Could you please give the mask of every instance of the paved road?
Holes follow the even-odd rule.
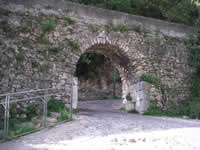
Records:
[[[119,111],[120,105],[120,100],[105,100],[103,101],[97,101],[83,102],[79,103],[80,113],[79,115],[75,116],[75,120],[69,123],[62,124],[50,129],[45,129],[39,132],[19,138],[19,139],[0,144],[0,150],[136,150],[134,149],[143,150],[200,150],[200,121],[194,120],[187,120],[170,118],[160,117],[154,117],[131,114]]]

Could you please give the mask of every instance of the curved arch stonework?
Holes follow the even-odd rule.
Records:
[[[0,84],[1,82],[0,92],[2,93],[27,89],[50,87],[54,87],[71,91],[67,83],[72,83],[71,77],[74,73],[76,68],[76,64],[82,54],[89,52],[101,53],[107,57],[117,66],[122,80],[123,99],[126,109],[135,109],[142,113],[148,108],[149,102],[155,100],[161,107],[167,107],[169,103],[177,103],[182,100],[186,99],[189,95],[191,69],[188,64],[188,52],[184,44],[184,40],[190,33],[194,33],[192,28],[181,25],[177,25],[148,18],[141,18],[121,13],[99,9],[81,5],[54,1],[43,0],[42,2],[38,0],[26,2],[16,0],[4,1],[0,2],[0,18],[0,25],[7,25],[4,29],[9,28],[10,30],[1,31],[0,38]],[[159,86],[147,82],[154,78]],[[129,93],[133,100],[127,101],[126,97]],[[149,77],[144,81],[140,80],[142,75]],[[165,90],[164,94],[160,88],[161,84]],[[46,26],[50,27],[47,31]]]

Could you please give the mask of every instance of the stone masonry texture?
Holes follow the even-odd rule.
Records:
[[[72,82],[72,78],[76,69],[76,65],[82,53],[91,52],[102,54],[110,59],[112,63],[117,67],[122,81],[122,98],[124,103],[126,103],[128,93],[130,93],[133,102],[136,102],[136,109],[138,105],[147,105],[146,100],[155,100],[162,101],[163,96],[161,91],[153,85],[141,82],[140,77],[144,74],[156,77],[160,84],[164,85],[167,89],[165,95],[167,100],[176,103],[187,98],[189,95],[191,69],[188,64],[188,52],[183,42],[192,34],[195,34],[194,29],[184,25],[166,22],[154,19],[130,15],[123,13],[96,8],[67,2],[63,0],[58,1],[54,0],[1,0],[0,5],[0,93],[14,92],[24,89],[31,89],[53,87],[70,91],[70,87],[66,84]],[[146,106],[140,106],[146,109]]]

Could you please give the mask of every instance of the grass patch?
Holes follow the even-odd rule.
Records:
[[[62,51],[64,49],[61,47],[53,47],[52,49],[51,47],[48,51],[52,54],[56,54]]]
[[[69,120],[69,115],[68,117],[69,113],[69,110],[65,108],[64,109],[60,109],[59,111],[60,115],[57,119],[58,122],[62,121]]]
[[[32,127],[22,126],[22,127],[15,130],[16,131],[10,130],[8,132],[8,137],[11,137],[9,138],[14,137],[15,137],[15,136],[30,132],[36,130],[36,127]]]
[[[16,61],[20,63],[21,62],[23,62],[25,58],[23,54],[22,53],[21,51],[16,57]]]
[[[170,105],[168,109],[166,110],[162,110],[162,108],[160,108],[160,107],[155,104],[157,103],[153,103],[149,106],[148,110],[142,115],[158,116],[159,117],[169,117],[182,118],[184,115],[183,109],[184,109],[182,105],[177,106],[175,105]]]
[[[117,26],[116,29],[117,30],[121,32],[129,31],[128,30],[128,26],[124,24],[121,24]]]
[[[68,44],[72,49],[73,50],[77,50],[75,51],[80,50],[80,43],[75,41],[69,40],[68,39]]]
[[[101,97],[100,96],[100,100],[106,100],[110,98],[106,96],[105,96]]]
[[[125,112],[126,112],[125,108],[123,106],[122,108],[121,106],[120,111]]]
[[[42,24],[42,30],[44,34],[49,32],[55,30],[56,26],[56,22],[53,20],[49,19],[47,22]]]
[[[50,42],[48,38],[46,37],[42,37],[41,36],[40,41],[41,44],[46,44],[44,45],[50,44]]]
[[[66,22],[69,24],[75,24],[76,22],[76,21],[69,17],[65,17],[64,20]]]
[[[138,112],[134,109],[126,111],[129,113],[138,114]]]
[[[34,126],[27,126],[27,124],[24,124],[30,122],[26,119],[10,119],[9,124],[8,138],[9,136],[10,138],[13,137],[29,132],[30,132],[36,129],[37,128],[33,125]]]

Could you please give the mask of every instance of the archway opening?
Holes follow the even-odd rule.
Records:
[[[98,54],[99,59],[108,59],[111,63],[112,65],[116,67],[119,73],[119,75],[121,79],[121,99],[120,104],[121,102],[121,107],[125,107],[125,110],[130,110],[134,109],[139,111],[137,112],[143,112],[143,104],[146,105],[145,103],[146,103],[144,96],[144,92],[145,90],[143,84],[140,84],[140,79],[139,77],[141,73],[135,66],[135,61],[131,59],[130,55],[134,55],[128,53],[128,49],[124,47],[120,47],[117,45],[110,44],[105,42],[105,43],[99,43],[95,44],[94,44],[90,46],[85,46],[83,50],[81,50],[81,53],[83,58],[89,55],[93,56]],[[81,72],[82,70],[86,72],[86,74],[89,74],[89,70],[82,66],[79,73],[82,75],[85,73]],[[81,60],[80,55],[80,57],[76,57],[78,58],[76,68],[80,67],[79,66],[79,60]],[[94,64],[94,68],[99,68],[97,67],[96,66],[97,62],[94,62],[90,64]],[[100,69],[104,74],[105,70],[104,69]],[[113,74],[113,69],[110,70],[111,74]],[[99,96],[99,93],[95,94],[92,95]],[[80,93],[81,88],[80,84],[79,91]],[[79,98],[82,98],[79,92]],[[94,58],[95,61],[98,61],[98,59]],[[97,78],[97,85],[99,80]],[[112,96],[112,94],[114,92],[110,92]],[[108,94],[104,96],[108,97]],[[86,61],[87,63],[87,58]],[[76,105],[77,107],[77,102]]]
[[[118,71],[117,67],[113,64],[109,58],[104,56],[104,55],[92,52],[88,52],[81,55],[78,62],[77,63],[76,68],[75,75],[78,79],[78,97],[79,101],[90,100],[96,100],[115,99],[121,99],[122,95],[122,85],[121,78]]]

